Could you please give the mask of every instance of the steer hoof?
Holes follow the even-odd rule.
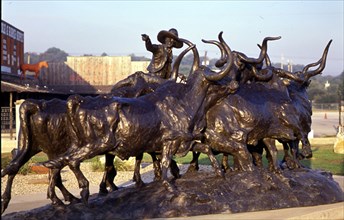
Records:
[[[194,164],[190,164],[187,171],[186,172],[186,173],[190,173],[197,172],[199,169],[199,167]]]
[[[87,189],[82,189],[82,192],[81,190],[80,195],[82,199],[83,204],[88,207],[89,190]]]
[[[222,179],[225,179],[225,175],[223,171],[220,169],[219,169],[214,172],[216,172],[216,176]]]
[[[166,190],[172,193],[176,191],[177,190],[175,186],[173,186],[175,185],[171,183],[165,180],[164,179],[163,184]]]
[[[53,206],[58,209],[65,208],[66,205],[60,200],[58,199],[52,201],[52,206]]]
[[[141,188],[141,187],[145,186],[145,184],[142,180],[137,182],[136,183],[136,187]]]
[[[3,214],[3,213],[6,209],[8,207],[9,201],[5,201],[2,199],[1,198],[1,203],[2,209],[1,210],[1,214]]]

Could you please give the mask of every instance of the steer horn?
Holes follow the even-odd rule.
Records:
[[[176,82],[178,74],[179,70],[179,67],[182,59],[185,55],[187,53],[192,49],[194,50],[195,49],[195,45],[188,41],[188,43],[189,47],[185,49],[182,53],[179,54],[174,63],[172,71],[171,78],[175,80]],[[185,43],[187,42],[185,41],[184,41]],[[196,63],[195,61],[194,64]]]
[[[202,38],[202,42],[216,45],[220,50],[221,52],[221,57],[220,59],[216,61],[215,66],[218,68],[222,68],[226,61],[225,52],[226,54],[224,47],[219,41],[213,40],[203,40]],[[223,37],[222,36],[223,32],[220,32],[218,36],[219,39]]]
[[[279,37],[268,37],[264,38],[262,45],[261,51],[259,56],[256,60],[256,58],[250,58],[245,55],[245,54],[238,52],[238,57],[243,61],[250,64],[257,64],[261,63],[264,59],[267,51],[267,41],[272,40],[276,40],[281,39],[281,36],[277,36]]]
[[[332,42],[332,40],[330,40],[327,45],[320,60],[314,63],[309,64],[304,67],[303,70],[295,73],[290,72],[279,68],[275,70],[274,70],[280,77],[284,77],[295,80],[296,81],[302,83],[308,82],[309,78],[311,78],[311,77],[321,73],[325,67],[326,63],[326,60],[328,52],[330,45]],[[316,69],[312,71],[308,71],[308,69],[318,65],[320,66]]]
[[[329,48],[332,42],[332,38],[328,43],[324,50],[323,54],[319,61],[315,63],[309,64],[305,66],[302,72],[304,74],[306,74],[305,79],[307,82],[310,77],[311,77],[321,73],[324,69],[326,65],[327,53],[328,55]],[[312,71],[308,71],[309,68],[318,65],[320,66],[316,69]]]
[[[217,73],[210,70],[211,69],[206,68],[204,74],[206,79],[210,81],[216,81],[220,80],[227,75],[227,74],[231,68],[233,63],[233,58],[231,50],[227,44],[224,40],[222,36],[222,33],[224,32],[220,32],[218,36],[221,44],[222,44],[224,49],[226,60],[226,65],[221,71]],[[204,42],[208,42],[210,41],[206,41],[202,40]]]

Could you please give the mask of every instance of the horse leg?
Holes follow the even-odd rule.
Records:
[[[114,179],[117,174],[117,172],[114,166],[114,160],[115,156],[111,154],[107,153],[105,155],[105,169],[103,177],[101,182],[99,186],[99,194],[102,195],[107,194],[108,192],[107,187],[111,188],[110,189],[110,192],[118,190],[118,188],[114,183]]]
[[[225,177],[223,172],[219,165],[218,161],[217,160],[212,152],[211,148],[207,145],[202,143],[196,143],[193,148],[194,151],[200,152],[208,155],[209,158],[217,176],[223,178]]]
[[[79,187],[81,190],[80,195],[83,202],[86,206],[88,206],[89,190],[89,182],[83,174],[80,169],[80,161],[73,161],[73,162],[69,164],[70,169],[72,170],[76,177],[78,181]]]
[[[35,78],[38,79],[40,72],[41,67],[40,66],[36,69],[38,70],[35,70]]]
[[[193,154],[192,160],[189,165],[187,172],[194,172],[199,170],[199,166],[198,161],[200,154],[200,152],[192,151],[192,156]]]

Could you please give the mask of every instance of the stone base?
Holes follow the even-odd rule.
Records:
[[[273,174],[264,170],[257,170],[253,172],[232,172],[226,174],[226,179],[216,178],[213,173],[202,172],[190,173],[185,174],[174,182],[178,190],[173,193],[166,191],[160,182],[152,182],[141,188],[131,187],[121,189],[104,197],[91,196],[88,207],[81,203],[67,206],[63,209],[54,207],[50,205],[24,212],[12,213],[1,217],[5,219],[117,219],[133,219],[179,217],[223,213],[233,213],[268,210],[292,207],[312,206],[339,202],[344,200],[344,194],[338,183],[334,181],[331,173],[302,169],[291,171],[283,171],[282,175]]]

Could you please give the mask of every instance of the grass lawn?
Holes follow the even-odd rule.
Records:
[[[315,138],[310,140],[312,148],[313,153],[313,157],[309,159],[305,159],[300,162],[307,167],[314,169],[319,169],[323,170],[328,171],[335,175],[344,175],[344,154],[337,154],[333,152],[333,146],[336,139],[334,136],[329,138]],[[188,153],[185,157],[181,158],[174,158],[179,163],[188,164],[192,159],[192,153]],[[199,162],[200,164],[211,165],[210,161],[205,153],[200,155]],[[278,152],[278,156],[279,160],[282,160],[284,154],[282,145],[277,143]],[[152,161],[149,155],[145,155],[144,161],[148,162]],[[266,167],[267,165],[267,161],[265,157],[265,152],[263,158],[263,162]],[[216,157],[220,163],[223,156],[219,155],[218,154]],[[232,167],[233,161],[231,157],[230,157],[229,163]]]
[[[306,159],[302,161],[302,164],[310,168],[315,169],[319,169],[323,170],[328,171],[335,175],[344,175],[344,154],[337,154],[333,152],[333,146],[336,139],[334,136],[329,138],[315,138],[310,140],[312,147],[313,153],[313,157],[310,159]],[[39,153],[30,160],[29,163],[33,163],[40,162],[47,160],[47,156],[43,153]],[[185,157],[179,158],[174,158],[178,163],[187,164],[192,160],[192,153],[188,153]],[[1,156],[2,159],[1,164],[2,169],[10,160],[10,153],[2,153]],[[202,153],[199,159],[199,163],[205,165],[210,165],[210,162],[207,156]],[[280,161],[283,157],[284,153],[281,145],[277,143],[278,153],[278,157]],[[143,161],[146,162],[152,162],[150,155],[146,154],[145,153]],[[220,154],[215,157],[220,161],[222,157]],[[263,155],[263,161],[266,167],[267,161]],[[229,165],[233,165],[232,157],[230,157]],[[95,160],[92,159],[85,162],[91,162]]]

